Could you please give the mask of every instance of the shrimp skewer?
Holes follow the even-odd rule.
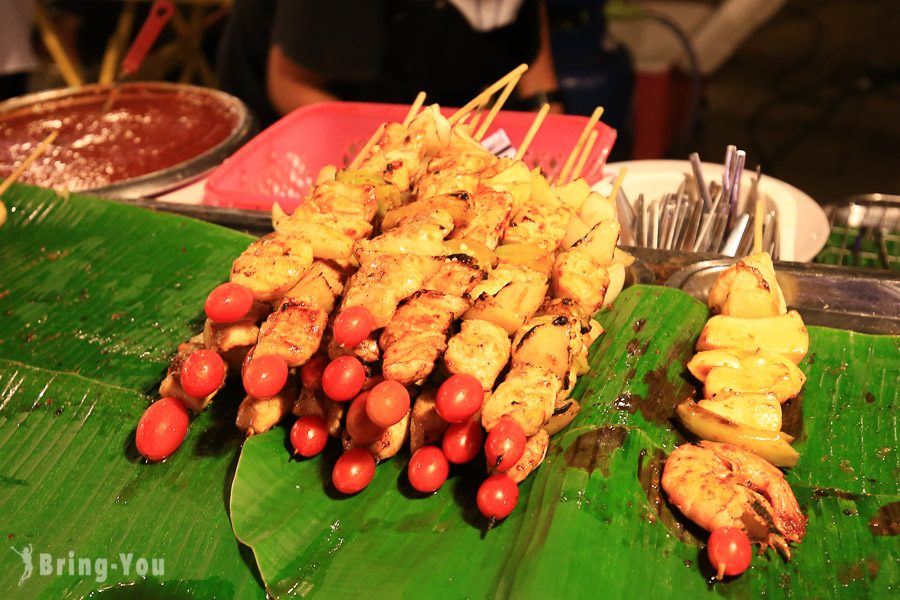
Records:
[[[758,456],[729,444],[701,441],[699,445],[683,444],[673,451],[666,461],[661,481],[663,487],[671,502],[689,519],[710,532],[721,527],[735,527],[745,531],[751,540],[761,544],[762,549],[773,545],[786,559],[790,559],[789,542],[799,543],[804,537],[807,518],[801,511],[794,495],[780,470]]]

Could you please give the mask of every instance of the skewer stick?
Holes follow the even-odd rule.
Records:
[[[404,127],[408,127],[411,122],[419,112],[426,98],[426,94],[424,91],[420,91],[417,95],[402,123]]]
[[[764,243],[763,238],[763,224],[764,214],[763,197],[758,197],[756,201],[754,220],[754,236],[753,253],[756,254],[762,252]]]
[[[528,68],[528,65],[523,63],[498,80],[462,107],[447,119],[452,125],[475,107],[486,102],[491,96],[507,84],[511,79],[520,77]]]
[[[580,177],[589,156],[595,144],[599,134],[596,130],[592,130],[582,153],[568,181],[572,181],[577,179]]]
[[[518,75],[510,80],[505,87],[481,124],[474,137],[478,142],[483,138],[492,122],[507,100],[520,79],[521,75]]]
[[[374,146],[385,130],[386,124],[382,123],[362,148],[348,167],[350,169],[354,169],[358,168],[363,159],[370,149]]]
[[[605,109],[599,105],[593,112],[566,161],[562,169],[556,178],[556,182],[560,182],[565,181],[577,157],[589,136],[590,131],[593,130],[604,110]]]
[[[521,160],[527,150],[549,111],[550,107],[550,103],[545,103],[538,112],[536,116],[519,147],[514,158],[516,160]]]
[[[0,185],[0,196],[2,196],[33,162],[42,155],[58,136],[59,132],[55,130],[48,135],[25,159]]]
[[[622,167],[617,175],[616,179],[614,183],[613,188],[609,197],[614,200],[616,199],[618,195],[621,188],[622,183],[627,172],[627,167]]]

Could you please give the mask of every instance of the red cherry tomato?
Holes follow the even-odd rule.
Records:
[[[478,379],[468,374],[461,373],[452,375],[439,388],[436,395],[436,409],[439,415],[445,420],[452,423],[461,423],[471,418],[481,408],[484,397],[484,391]]]
[[[477,493],[477,504],[480,511],[484,516],[490,519],[504,519],[513,511],[517,503],[519,494],[516,482],[508,476],[503,474],[496,474],[487,478],[481,485]]]
[[[365,488],[373,480],[375,468],[375,460],[369,452],[360,448],[352,448],[343,454],[337,461],[332,472],[332,482],[339,491],[345,494],[354,494]]]
[[[468,463],[478,455],[484,440],[484,435],[480,423],[475,420],[470,420],[463,423],[453,424],[448,428],[443,437],[442,444],[443,451],[449,462],[456,464]]]
[[[449,463],[441,449],[435,446],[423,446],[416,450],[408,465],[408,479],[413,488],[420,492],[431,493],[440,488],[447,479],[449,471]]]
[[[374,386],[370,391],[366,405],[366,412],[373,423],[384,428],[389,427],[401,421],[408,412],[410,407],[410,399],[408,391],[401,383],[391,380],[385,380]]]
[[[250,290],[243,286],[230,282],[221,284],[211,291],[206,300],[204,306],[207,317],[217,323],[230,323],[240,320],[248,314],[253,304],[253,298]]]
[[[384,428],[379,426],[372,422],[368,415],[367,407],[368,399],[370,392],[364,392],[357,397],[351,404],[347,412],[345,427],[348,433],[354,442],[361,444],[369,444],[380,438],[384,432]]]
[[[352,306],[339,312],[333,322],[333,332],[335,341],[344,347],[351,348],[356,346],[368,337],[374,328],[374,317],[366,306]]]
[[[298,418],[292,427],[290,437],[295,453],[307,458],[315,456],[321,453],[325,448],[328,438],[328,433],[326,425],[323,419],[316,415],[309,415]]]
[[[180,372],[180,382],[182,387],[187,395],[197,399],[205,398],[220,388],[225,379],[225,363],[218,353],[212,350],[203,349],[191,353],[183,363]]]
[[[145,410],[137,426],[135,441],[138,451],[146,458],[151,461],[162,461],[176,451],[186,437],[189,420],[188,412],[181,400],[173,397],[165,397],[155,402]]]
[[[300,377],[303,387],[312,390],[317,390],[321,389],[323,372],[327,361],[326,357],[322,355],[318,355],[313,357],[300,368]]]
[[[276,355],[265,355],[261,356],[253,356],[245,366],[242,375],[244,389],[251,396],[258,399],[271,398],[280,392],[286,384],[288,376],[288,365],[284,359]]]
[[[505,471],[513,467],[521,458],[524,452],[527,439],[523,429],[519,423],[508,417],[503,417],[488,433],[485,445],[485,451],[488,465],[500,471]]]
[[[337,357],[326,366],[322,375],[322,389],[329,398],[336,401],[346,401],[355,397],[361,390],[366,378],[366,371],[361,362],[354,356],[345,355]]]
[[[740,529],[733,527],[722,527],[713,531],[709,538],[707,552],[710,562],[717,573],[717,578],[721,580],[723,575],[734,576],[739,575],[748,569],[752,560],[752,550],[750,542],[746,534]]]

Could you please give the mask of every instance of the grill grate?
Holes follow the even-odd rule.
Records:
[[[850,197],[838,204],[827,207],[825,212],[830,216],[831,232],[825,246],[814,261],[825,264],[900,270],[900,196],[877,194],[869,194]]]

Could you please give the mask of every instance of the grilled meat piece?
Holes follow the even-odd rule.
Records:
[[[568,206],[558,202],[527,202],[520,206],[514,215],[505,232],[503,239],[504,244],[531,244],[554,251],[559,247],[567,231],[573,212]]]
[[[435,361],[446,349],[448,330],[452,322],[460,316],[470,305],[470,301],[436,291],[420,290],[412,295],[400,305],[381,335],[380,344],[383,350],[382,371],[386,378],[396,380],[404,384],[419,382],[429,375],[433,369]]]
[[[333,401],[326,396],[323,392],[301,387],[298,397],[294,403],[292,412],[296,417],[311,416],[318,416],[324,420],[329,436],[337,438],[341,433],[341,420],[345,412],[346,404]]]
[[[486,391],[492,389],[496,379],[508,362],[510,354],[510,341],[504,329],[490,322],[478,319],[463,320],[460,332],[449,339],[444,358],[448,371],[453,374],[464,373],[474,376]]]
[[[380,173],[384,180],[402,191],[408,190],[411,184],[419,175],[425,150],[425,139],[424,132],[405,127],[400,123],[388,123],[377,142],[373,145],[360,164],[360,170]]]
[[[278,308],[270,314],[260,328],[256,351],[261,355],[275,354],[284,358],[288,365],[293,367],[305,364],[319,349],[336,298],[343,289],[342,281],[346,273],[332,262],[316,261],[299,282],[283,298]]]
[[[514,204],[513,196],[509,192],[492,190],[485,187],[480,187],[471,198],[471,209],[468,222],[454,230],[450,236],[451,239],[459,239],[466,238],[480,242],[492,250],[496,249],[504,235]]]
[[[397,308],[399,302],[422,288],[425,279],[438,270],[440,264],[431,257],[412,255],[408,256],[384,254],[372,257],[361,263],[358,271],[351,276],[346,285],[341,305],[341,309],[359,305],[366,306],[373,315],[375,330],[387,325]]]
[[[522,481],[541,464],[545,457],[549,446],[550,436],[546,430],[542,429],[532,436],[527,438],[523,455],[511,468],[505,473],[518,483]]]
[[[410,413],[408,412],[399,422],[385,429],[381,436],[373,442],[366,444],[361,444],[357,443],[350,437],[349,433],[345,430],[341,437],[342,444],[345,451],[355,447],[360,447],[365,449],[371,453],[377,462],[389,459],[398,453],[408,439],[410,422]]]
[[[376,185],[368,183],[356,184],[339,178],[326,181],[317,186],[311,196],[307,198],[306,203],[310,208],[319,213],[334,216],[337,220],[349,219],[360,221],[371,222],[378,210],[378,199]]]
[[[395,227],[370,240],[362,240],[358,242],[355,254],[360,263],[367,262],[381,254],[410,255],[410,254],[434,256],[441,255],[444,251],[443,239],[453,230],[453,219],[447,211],[439,209],[427,214],[416,214],[402,221]]]
[[[259,433],[264,433],[280,422],[286,415],[290,414],[295,401],[298,395],[298,386],[295,377],[289,377],[285,386],[277,395],[266,399],[258,399],[247,395],[239,406],[237,411],[236,422],[237,427],[249,436]]]
[[[280,299],[284,293],[297,283],[312,263],[312,252],[310,246],[302,239],[285,232],[273,232],[254,241],[233,263],[230,280],[249,289],[255,300],[262,301],[270,301]]]
[[[410,452],[414,453],[419,448],[426,445],[440,443],[450,423],[441,418],[435,407],[436,390],[432,388],[425,388],[415,400],[411,411],[410,422]]]
[[[486,273],[480,269],[475,260],[467,255],[453,255],[434,258],[437,265],[437,270],[429,275],[423,283],[422,289],[438,291],[449,295],[461,297],[468,296],[475,286],[486,278]]]
[[[482,424],[489,432],[503,416],[509,416],[521,425],[527,436],[535,435],[549,420],[552,415],[557,397],[561,388],[560,380],[549,369],[526,363],[521,363],[512,367],[503,382],[499,384],[493,394],[486,398],[482,410]]]

